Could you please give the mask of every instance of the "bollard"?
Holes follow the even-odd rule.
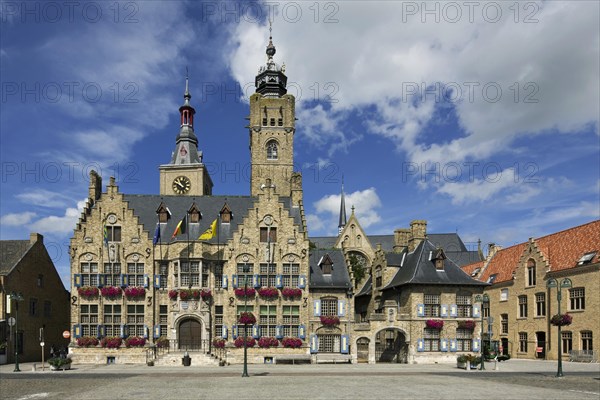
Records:
[[[36,372],[36,365],[37,364],[33,363],[32,368],[32,372]]]

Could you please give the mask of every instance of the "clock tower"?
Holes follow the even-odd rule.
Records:
[[[276,50],[270,36],[268,45],[266,49],[267,59],[266,65],[260,67],[255,80],[255,92],[250,98],[249,132],[251,160],[251,195],[255,196],[260,193],[269,178],[273,192],[282,196],[290,196],[298,185],[299,174],[293,174],[293,141],[295,130],[295,99],[293,95],[287,93],[286,84],[285,65],[279,65],[273,60]]]
[[[213,184],[211,179],[205,166],[202,162],[203,157],[202,152],[198,150],[198,140],[194,133],[193,125],[194,121],[195,110],[190,103],[191,95],[189,91],[189,84],[187,76],[186,79],[186,87],[184,97],[184,104],[179,108],[181,124],[179,133],[176,138],[176,143],[175,150],[172,155],[171,162],[160,166],[160,195],[183,195],[196,196],[211,195]]]

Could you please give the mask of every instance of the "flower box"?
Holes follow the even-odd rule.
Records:
[[[475,327],[475,321],[471,320],[463,320],[458,322],[458,328],[473,331]]]
[[[426,321],[426,327],[429,328],[440,330],[442,329],[444,325],[444,320],[430,319]]]
[[[211,290],[202,290],[200,294],[201,297],[205,302],[213,298]]]
[[[302,296],[302,290],[298,288],[289,288],[285,287],[287,288],[282,289],[282,296],[286,298],[297,298]]]
[[[119,287],[113,286],[106,286],[100,289],[100,291],[102,296],[108,298],[115,298],[121,295],[123,290]]]
[[[335,326],[339,325],[340,321],[339,317],[335,316],[321,316],[320,319],[322,325],[327,326]]]
[[[100,290],[96,287],[88,286],[82,286],[84,287],[79,287],[77,290],[79,295],[82,297],[86,298],[90,298],[98,296]]]
[[[287,337],[282,340],[282,343],[283,347],[288,348],[298,348],[302,346],[303,342],[300,338],[291,337]]]
[[[258,290],[258,292],[259,296],[265,299],[271,300],[279,297],[279,292],[277,288],[273,287],[263,287]]]
[[[256,293],[255,289],[251,288],[247,288],[246,290],[243,288],[236,288],[234,291],[235,295],[240,298],[249,297],[254,297]]]
[[[223,339],[214,339],[212,344],[214,345],[212,346],[218,349],[222,349],[225,347],[226,343],[227,342]]]
[[[128,337],[125,341],[125,345],[127,348],[134,347],[142,347],[146,344],[146,339],[142,337],[136,336],[130,336],[132,337]]]
[[[192,289],[194,290],[190,290],[190,297],[194,300],[199,300],[201,297],[201,291],[196,289]]]
[[[550,321],[552,325],[557,326],[567,326],[571,324],[573,319],[572,316],[567,313],[568,314],[557,314],[552,317]]]
[[[81,347],[94,347],[98,345],[99,344],[99,340],[95,337],[88,336],[84,336],[84,337],[77,338],[77,345]]]
[[[51,367],[51,370],[69,370],[71,366],[72,360],[71,358],[52,357],[48,361]]]
[[[247,325],[254,325],[256,322],[256,318],[253,313],[247,312],[242,312],[239,317],[238,321],[240,324]]]
[[[165,336],[161,336],[155,341],[155,345],[160,348],[168,348],[169,346],[169,341]]]
[[[244,337],[238,337],[234,342],[235,347],[239,348],[244,346]],[[246,347],[254,347],[256,343],[256,340],[253,338],[249,336],[248,335],[246,342]]]
[[[192,295],[192,294],[191,290],[186,289],[183,289],[179,290],[179,296],[180,300],[185,301],[191,299]]]
[[[178,296],[178,291],[176,290],[169,290],[168,295],[169,299],[175,301],[176,301]]]
[[[100,344],[103,348],[115,349],[120,347],[122,343],[122,339],[119,337],[105,337],[101,339]]]
[[[278,347],[279,345],[279,341],[274,337],[261,337],[258,341],[258,346],[262,348]]]
[[[144,287],[131,286],[124,288],[124,293],[127,298],[130,299],[137,299],[145,297],[146,291]]]

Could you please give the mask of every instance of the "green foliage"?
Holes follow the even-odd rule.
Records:
[[[72,360],[69,358],[54,357],[49,359],[48,362],[51,366],[58,368],[60,368],[64,366],[72,363]]]
[[[366,270],[365,266],[361,262],[355,254],[351,254],[349,258],[350,266],[355,280],[355,284],[357,287],[359,283],[363,280],[366,275]]]

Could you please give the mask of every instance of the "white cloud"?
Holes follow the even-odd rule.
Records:
[[[34,189],[14,196],[25,203],[33,204],[37,206],[53,208],[61,207],[65,207],[72,202],[71,197],[64,194],[51,191],[43,189]]]
[[[356,191],[345,195],[347,214],[349,215],[351,207],[355,206],[355,213],[361,225],[365,229],[382,220],[377,210],[381,207],[381,202],[374,187],[360,191]],[[321,230],[329,234],[337,233],[339,218],[341,194],[334,194],[324,196],[313,204],[315,209],[316,214],[310,216],[310,219],[317,225],[311,227],[318,231]]]
[[[28,224],[37,214],[33,212],[23,212],[21,213],[11,213],[5,215],[0,218],[0,224],[8,226],[22,226]]]
[[[63,216],[49,216],[39,219],[29,226],[34,231],[44,234],[48,233],[65,234],[70,232],[74,229],[77,222],[85,205],[86,200],[77,202],[77,208],[67,208]]]

